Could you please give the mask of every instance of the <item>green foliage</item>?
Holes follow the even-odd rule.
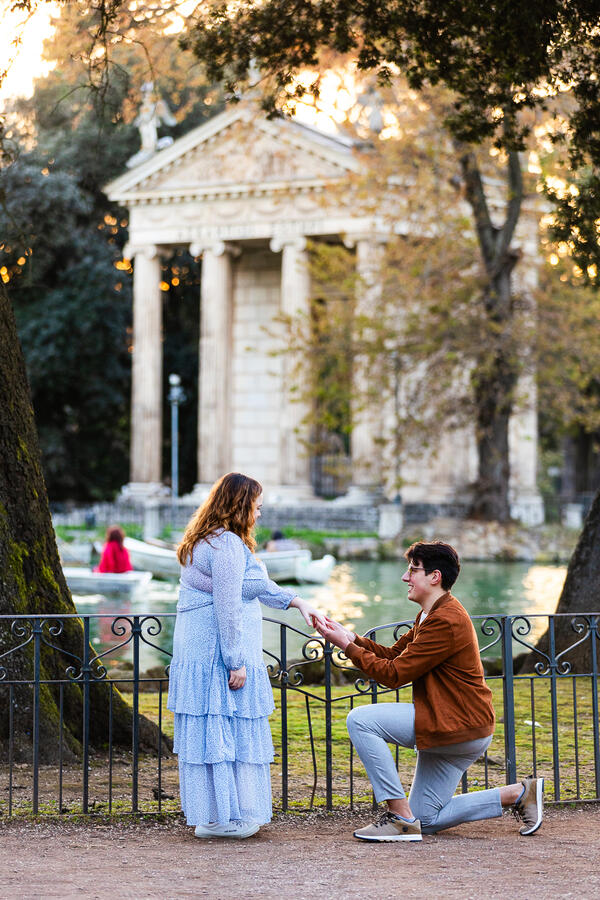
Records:
[[[210,4],[183,43],[205,62],[210,80],[224,79],[229,92],[235,93],[257,65],[269,76],[265,104],[273,109],[282,90],[289,89],[293,75],[306,66],[316,67],[324,48],[355,59],[358,70],[375,72],[379,83],[388,83],[396,70],[404,73],[412,89],[420,90],[427,85],[445,85],[456,95],[456,101],[446,114],[446,125],[460,142],[479,143],[489,138],[510,149],[521,149],[532,122],[520,113],[544,105],[548,96],[539,91],[540,84],[558,85],[573,61],[572,53],[598,20],[595,5],[535,0],[512,15],[504,4],[482,4],[477,0],[449,0],[442,5],[436,0],[356,3],[346,0],[297,4],[291,16],[286,0],[270,0],[234,6],[223,3]]]
[[[569,254],[560,260],[556,266],[547,265],[541,272],[536,329],[536,358],[538,377],[540,409],[543,423],[543,434],[553,433],[557,439],[567,433],[576,433],[579,428],[585,433],[592,434],[600,431],[600,297],[595,289],[572,276],[572,258]]]
[[[0,175],[0,235],[0,267],[9,283],[30,378],[48,490],[53,500],[110,498],[128,479],[131,313],[131,268],[120,262],[127,235],[127,213],[108,201],[103,189],[139,148],[139,135],[134,123],[142,81],[156,78],[158,92],[164,91],[180,120],[171,132],[177,137],[219,110],[219,94],[208,87],[191,56],[178,48],[176,35],[166,33],[173,18],[168,4],[149,3],[137,5],[135,15],[114,5],[115,36],[110,45],[112,68],[103,73],[95,67],[93,49],[101,29],[102,12],[63,6],[53,36],[45,45],[46,58],[57,63],[48,76],[38,81],[32,99],[18,102],[9,135],[20,150],[15,163]],[[189,490],[195,481],[199,265],[181,251],[163,265],[163,280],[170,288],[165,293],[165,370],[179,373],[188,399],[182,409],[181,490]],[[164,434],[165,458],[170,451],[169,411],[165,397]]]
[[[282,529],[285,536],[291,538],[296,538],[307,542],[316,543],[322,542],[325,538],[352,538],[377,537],[376,532],[343,530],[339,531],[326,531],[298,528],[290,526]]]
[[[436,339],[441,325],[445,338],[435,344],[434,355],[441,367],[433,395],[425,383],[422,391],[446,412],[447,403],[465,399],[475,408],[479,465],[475,511],[487,518],[508,516],[508,422],[524,360],[518,353],[524,318],[516,314],[521,303],[511,292],[511,274],[519,253],[511,246],[527,185],[518,155],[539,132],[541,116],[545,117],[549,141],[568,144],[571,166],[579,170],[574,191],[548,192],[558,204],[555,236],[572,242],[573,256],[590,280],[596,280],[600,265],[600,235],[597,204],[600,164],[600,109],[597,74],[600,57],[597,35],[599,20],[597,4],[536,0],[517,12],[501,5],[459,0],[440,4],[437,0],[357,3],[342,0],[299,4],[289,16],[285,0],[237,4],[215,3],[207,7],[184,42],[205,63],[210,79],[223,79],[230,94],[238,93],[259,68],[263,74],[264,106],[271,112],[291,109],[307,94],[319,94],[319,70],[342,58],[355,74],[370,73],[390,111],[398,74],[431,105],[431,96],[439,95],[444,101],[441,113],[459,172],[450,173],[450,181],[461,186],[471,207],[479,246],[481,286],[474,304],[473,292],[455,293],[451,304],[433,305],[422,309],[422,319]],[[485,155],[477,151],[492,142],[505,168],[505,215],[498,221],[498,195],[492,216],[492,180],[487,179]],[[469,373],[469,391],[448,369],[459,360]],[[400,270],[413,281],[427,268],[415,260]],[[422,141],[406,141],[416,159],[412,174],[418,179]],[[473,341],[467,357],[451,338],[451,331]],[[297,77],[306,66],[316,71],[311,87]],[[439,138],[437,150],[424,163],[435,168],[444,140]],[[399,130],[405,132],[405,105],[397,117]],[[568,85],[575,103],[560,104]],[[395,221],[411,221],[400,205]],[[419,349],[431,349],[431,341],[424,341]],[[421,233],[430,235],[417,216]],[[400,176],[396,183],[412,184]]]
[[[254,536],[258,546],[262,546],[269,540],[271,533],[271,529],[264,526],[259,525],[254,528]]]
[[[90,210],[85,198],[72,177],[59,172],[54,176],[31,178],[31,193],[14,186],[14,218],[20,217],[13,255],[19,251],[19,235],[28,243],[25,272],[17,279],[13,293],[20,336],[27,364],[43,457],[44,471],[49,492],[54,499],[69,497],[101,498],[111,494],[127,478],[129,373],[128,330],[130,323],[130,291],[114,267],[115,253],[102,237],[85,223]],[[15,181],[25,167],[24,182],[30,178],[28,166],[17,164],[9,174]]]
[[[570,190],[558,189],[547,185],[546,193],[556,206],[556,211],[551,231],[553,238],[558,242],[565,242],[569,247],[571,257],[580,270],[583,282],[598,286],[598,273],[600,269],[600,234],[597,223],[600,206],[600,152],[595,166],[586,165],[574,173],[565,173],[570,183]]]
[[[354,298],[357,281],[353,265],[349,265],[349,253],[341,246],[312,243],[310,249],[310,265],[312,296],[309,315],[286,318],[283,323],[287,330],[286,352],[291,353],[295,363],[292,384],[288,386],[294,399],[304,401],[308,411],[306,421],[311,426],[307,449],[313,454],[332,454],[347,453],[349,449],[349,434],[352,426],[351,409],[353,354],[353,328]]]
[[[112,209],[100,188],[112,166],[121,166],[134,147],[134,129],[105,123],[81,102],[81,93],[72,94],[58,72],[42,83],[21,113],[36,123],[36,145],[2,174],[2,188],[6,201],[0,209],[1,229],[5,239],[0,255],[6,267],[31,386],[48,490],[55,501],[65,498],[96,499],[109,496],[128,479],[128,407],[130,387],[130,281],[115,269],[126,233],[121,212]]]
[[[419,136],[424,165],[413,175],[412,140],[383,148],[367,177],[366,195],[381,189],[391,170],[403,185],[397,194],[388,193],[407,216],[420,215],[420,233],[389,238],[370,272],[372,283],[357,274],[356,253],[342,246],[312,243],[311,252],[312,307],[310,317],[287,319],[286,351],[296,355],[294,395],[303,399],[309,411],[306,419],[312,427],[311,448],[316,443],[322,453],[333,450],[332,436],[340,435],[346,448],[349,433],[368,407],[385,406],[389,420],[387,439],[376,445],[392,477],[401,460],[427,448],[435,449],[444,428],[465,426],[476,415],[473,379],[493,366],[501,342],[503,353],[516,360],[532,335],[519,311],[514,312],[511,325],[500,332],[495,322],[489,322],[481,297],[482,278],[475,241],[456,202],[456,191],[443,176],[452,171],[451,155],[437,161],[436,172],[427,160],[427,138],[434,139],[423,127]],[[360,183],[351,187],[359,197],[365,187]],[[351,377],[359,368],[363,377]]]
[[[291,526],[284,526],[281,530],[286,538],[294,539],[306,545],[310,545],[314,552],[324,549],[324,543],[326,539],[338,539],[353,538],[376,537],[376,532],[348,531],[349,530],[336,531],[325,531],[302,528]],[[255,529],[255,537],[259,546],[264,545],[270,538],[272,529],[260,526]]]

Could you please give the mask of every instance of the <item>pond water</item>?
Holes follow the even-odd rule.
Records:
[[[297,593],[331,616],[359,633],[381,624],[413,619],[418,609],[406,596],[407,587],[401,580],[404,569],[400,562],[346,562],[337,564],[327,585],[301,585]],[[479,616],[506,614],[548,614],[555,610],[566,572],[566,567],[523,563],[482,563],[466,562],[453,591],[470,613]],[[176,583],[153,581],[137,594],[126,600],[96,596],[74,596],[78,612],[110,616],[92,622],[92,638],[97,648],[104,650],[120,641],[111,631],[112,617],[119,614],[154,613],[161,615],[162,629],[159,637],[148,637],[161,648],[171,649],[174,618],[162,616],[175,611],[178,589]],[[268,619],[277,619],[303,633],[288,632],[287,658],[298,657],[306,637],[304,623],[296,610],[280,611],[263,607],[263,648],[278,655],[280,626]],[[140,663],[142,670],[168,661],[168,657],[146,644],[142,644]],[[534,640],[545,630],[547,621],[542,617],[532,621],[533,629],[527,640]],[[379,639],[384,643],[394,642],[389,631]],[[130,647],[124,647],[122,655],[130,654]],[[499,650],[495,648],[492,655],[499,655]]]

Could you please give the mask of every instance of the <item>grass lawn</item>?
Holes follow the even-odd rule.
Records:
[[[572,801],[600,799],[596,786],[594,754],[593,703],[591,678],[566,676],[555,681],[556,700],[554,717],[552,713],[552,680],[528,676],[514,681],[515,707],[516,760],[519,779],[533,772],[546,778],[546,800]],[[276,708],[270,719],[276,755],[271,769],[275,809],[284,809],[284,757],[282,751],[282,701],[287,702],[287,809],[293,812],[327,805],[327,730],[325,690],[321,685],[283,690],[275,683],[274,692]],[[155,754],[141,753],[137,763],[138,780],[133,780],[134,763],[130,748],[115,748],[111,757],[107,748],[95,748],[88,762],[89,812],[95,815],[128,814],[133,808],[133,790],[137,783],[137,809],[142,813],[179,814],[177,759],[164,758],[159,762]],[[345,720],[351,706],[371,702],[371,693],[359,695],[351,684],[331,687],[330,727],[331,799],[334,808],[362,807],[371,803],[371,788],[362,766],[348,741]],[[39,766],[39,814],[81,814],[83,779],[81,759],[64,764],[62,775],[55,764]],[[486,759],[476,762],[468,772],[468,789],[478,789],[505,784],[504,720],[501,677],[489,678],[498,719],[495,734]],[[34,773],[30,762],[15,762],[0,761],[0,815],[31,815]],[[415,764],[414,750],[397,750],[397,762],[401,780],[409,788]],[[140,693],[139,711],[159,723],[159,693]],[[408,702],[411,690],[378,692],[378,702]],[[166,734],[173,735],[173,716],[166,708],[167,691],[163,689],[161,727]],[[132,694],[123,695],[131,702]]]
[[[519,778],[534,772],[546,778],[546,796],[548,800],[592,799],[596,798],[592,695],[591,679],[565,677],[556,682],[556,747],[553,741],[551,683],[549,679],[529,677],[515,680],[515,722],[517,773]],[[291,807],[309,805],[314,790],[314,805],[324,805],[326,796],[326,710],[324,686],[307,686],[299,690],[287,689],[288,801]],[[370,786],[358,757],[352,752],[346,729],[345,720],[352,703],[359,705],[370,702],[371,694],[357,696],[352,685],[331,687],[331,748],[333,805],[368,802],[371,797]],[[502,682],[501,678],[490,678],[489,683],[493,693],[497,719],[496,731],[485,761],[476,762],[469,771],[469,789],[505,784]],[[282,691],[276,686],[274,692],[276,709],[270,719],[276,755],[272,770],[274,795],[276,799],[282,796]],[[409,787],[415,762],[414,750],[400,749],[396,755],[402,781]],[[140,694],[140,711],[158,722],[158,694]],[[410,702],[410,689],[378,693],[378,702]],[[162,725],[165,732],[172,736],[173,720],[163,695]]]

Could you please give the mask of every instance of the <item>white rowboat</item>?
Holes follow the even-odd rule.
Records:
[[[256,556],[265,564],[269,577],[276,582],[283,581],[292,581],[296,580],[296,571],[298,563],[307,564],[311,562],[312,556],[310,550],[296,549],[272,551],[258,551]]]
[[[295,580],[300,583],[312,583],[323,584],[327,582],[336,564],[336,559],[332,554],[327,554],[320,559],[307,561],[300,559],[296,561]]]
[[[336,562],[334,556],[328,555],[319,560],[313,560],[310,550],[301,549],[266,552],[261,550],[256,555],[265,563],[269,577],[278,582],[297,581],[301,583],[326,583]],[[132,564],[137,568],[150,571],[156,577],[170,579],[180,577],[180,566],[174,549],[158,546],[127,537],[123,543],[129,553]]]
[[[132,571],[124,573],[105,573],[97,572],[85,567],[63,566],[63,570],[69,589],[75,594],[130,594],[148,584],[153,574],[149,571]]]
[[[131,538],[125,537],[124,546],[128,551],[132,564],[136,568],[150,571],[156,577],[169,579],[179,578],[181,569],[174,550],[166,547],[155,546],[151,544]]]

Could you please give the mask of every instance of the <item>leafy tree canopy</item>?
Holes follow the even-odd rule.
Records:
[[[115,12],[102,52],[102,23],[105,10],[85,3],[65,4],[56,20],[54,33],[45,45],[45,59],[55,65],[48,76],[37,81],[32,98],[16,102],[8,116],[5,137],[11,144],[13,162],[0,175],[0,226],[3,242],[0,248],[1,275],[11,291],[30,378],[48,488],[52,498],[106,498],[127,481],[129,428],[131,289],[131,267],[121,256],[127,237],[127,211],[109,202],[102,188],[140,147],[134,120],[138,112],[142,82],[154,81],[157,95],[165,97],[179,121],[168,131],[174,138],[203,121],[219,108],[220,94],[209,87],[195,59],[178,46],[177,34],[172,32],[176,5],[148,2]],[[169,370],[181,373],[193,409],[197,378],[198,268],[191,259],[177,258],[164,266],[166,345],[165,362]],[[191,488],[196,475],[183,467],[181,485]],[[182,324],[177,342],[167,332]],[[186,457],[193,464],[196,449],[190,445]],[[111,67],[103,65],[109,51]],[[190,420],[190,435],[196,432]]]
[[[548,183],[547,192],[557,207],[554,235],[558,241],[567,241],[584,280],[596,283],[600,269],[600,234],[598,208],[600,185],[600,13],[596,0],[533,0],[527,4],[424,0],[357,0],[271,0],[233,5],[221,1],[203,6],[197,23],[184,41],[206,65],[210,79],[222,79],[235,96],[258,66],[263,76],[266,108],[273,111],[291,85],[299,95],[307,89],[294,80],[302,68],[318,66],[325,47],[355,57],[359,71],[375,72],[381,85],[400,71],[415,89],[443,84],[456,95],[445,122],[457,141],[475,145],[492,138],[499,148],[522,150],[534,123],[527,111],[548,107],[552,99],[568,93],[567,108],[551,139],[566,149],[568,158],[563,177],[567,189]]]
[[[385,0],[381,2],[340,0],[250,1],[238,6],[219,1],[201,8],[198,21],[183,42],[205,63],[210,80],[224,79],[229,90],[234,94],[257,67],[274,81],[266,97],[271,106],[301,67],[318,65],[323,47],[355,56],[359,70],[376,72],[380,82],[387,82],[400,70],[412,88],[443,84],[456,94],[455,106],[448,114],[446,123],[458,140],[477,143],[492,137],[508,148],[520,147],[528,129],[527,121],[517,121],[517,113],[540,104],[561,87],[567,73],[571,73],[574,50],[587,42],[590,29],[598,23],[597,3],[559,0],[534,0],[527,4],[466,2],[454,0],[441,4],[433,0]]]
[[[301,99],[307,91],[319,92],[319,73],[307,89],[304,69],[318,69],[332,52],[354,60],[358,72],[375,74],[383,94],[401,74],[410,87],[433,98],[438,91],[447,105],[442,119],[451,139],[459,176],[472,211],[483,267],[479,304],[474,304],[465,292],[462,302],[451,302],[451,316],[435,314],[435,302],[423,317],[438,340],[435,349],[428,340],[430,361],[442,352],[444,360],[475,358],[469,384],[475,409],[479,464],[477,512],[487,517],[508,517],[508,422],[524,361],[518,354],[519,337],[532,329],[523,327],[519,298],[514,292],[511,273],[520,255],[512,243],[528,186],[521,155],[540,126],[539,113],[549,109],[554,120],[550,143],[554,146],[564,131],[572,130],[585,105],[582,100],[598,91],[592,61],[596,54],[598,14],[597,3],[539,0],[523,6],[450,0],[443,4],[429,0],[400,0],[350,3],[346,0],[301,0],[291,3],[275,0],[234,5],[219,1],[201,7],[197,22],[183,42],[204,62],[210,79],[222,79],[233,96],[260,78],[265,107],[272,113]],[[491,141],[504,164],[504,211],[500,217],[484,149]],[[474,327],[480,334],[468,355],[440,337],[448,332],[443,326],[464,308],[459,327],[469,335]]]

